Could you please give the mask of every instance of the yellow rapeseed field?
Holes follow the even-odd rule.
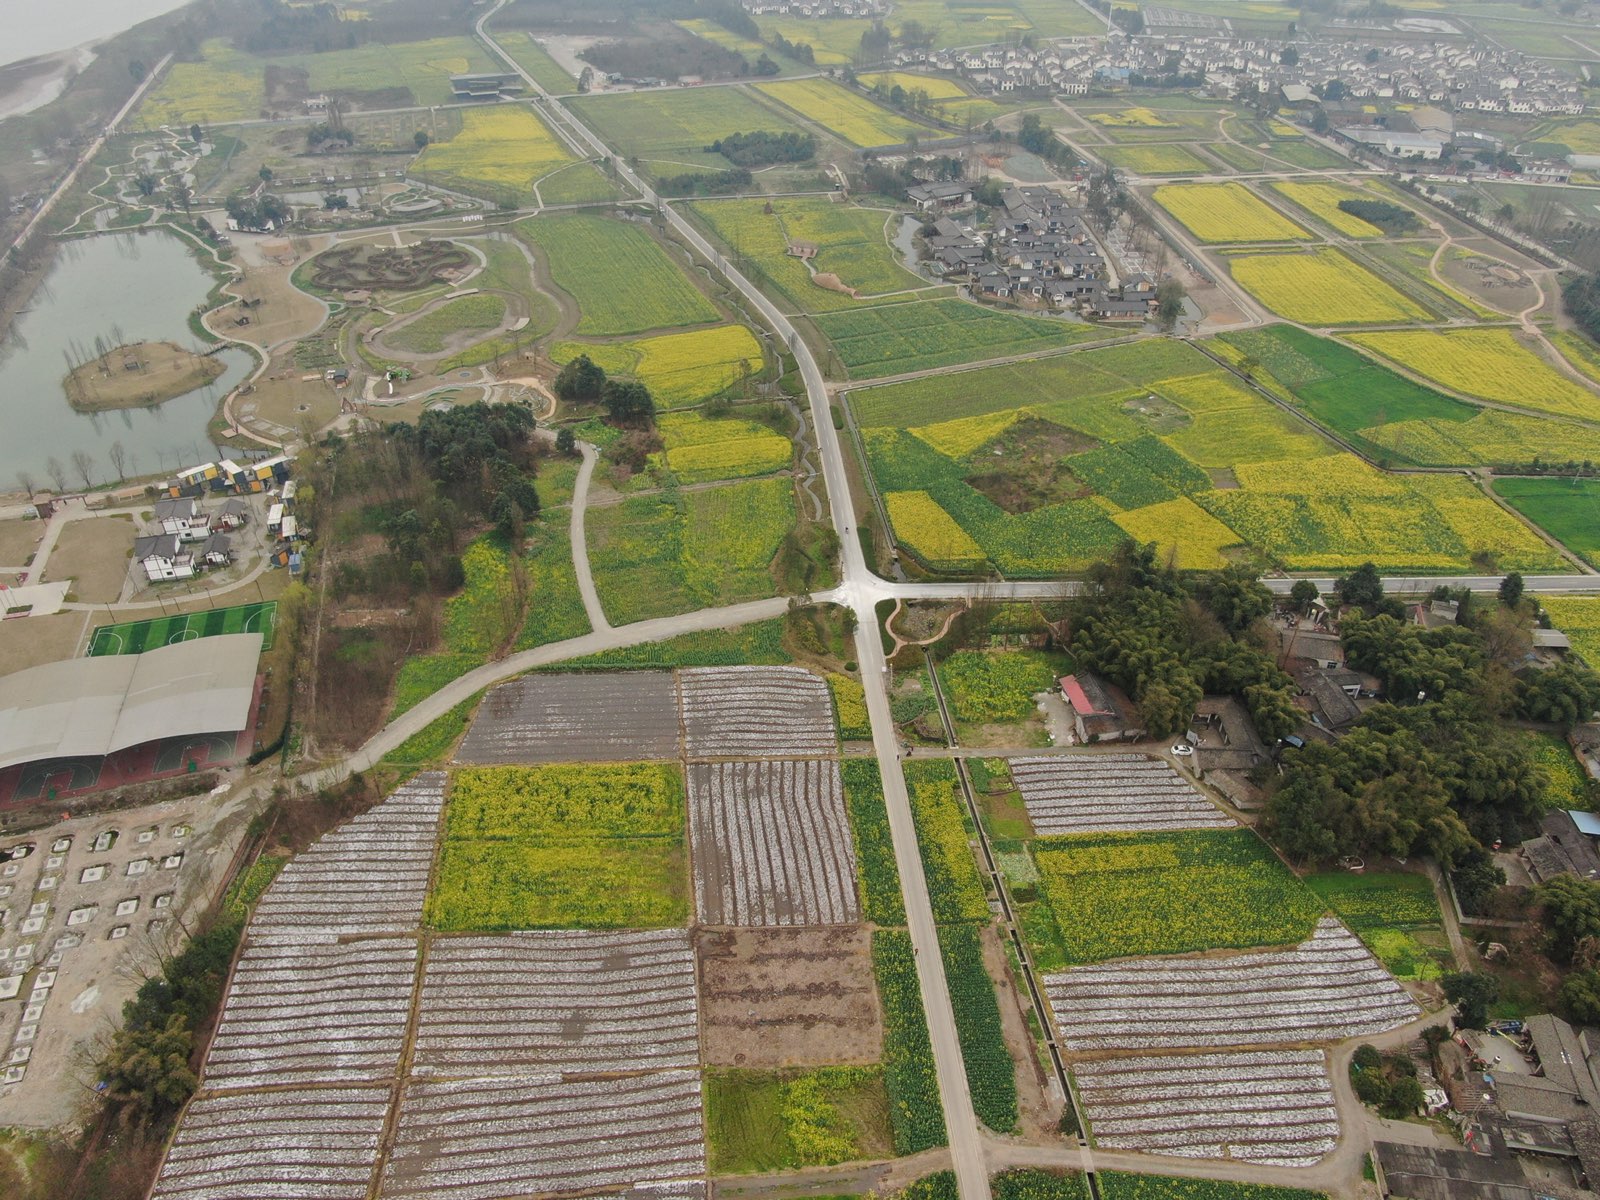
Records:
[[[1305,239],[1311,236],[1307,231],[1278,212],[1240,183],[1222,184],[1169,184],[1154,189],[1154,199],[1203,241],[1214,243],[1281,241]]]
[[[463,111],[461,132],[449,140],[429,145],[418,162],[419,171],[438,172],[468,180],[528,190],[537,179],[574,159],[530,108],[519,106],[498,106],[490,108],[474,108]]]
[[[813,78],[760,84],[758,90],[806,117],[829,129],[851,144],[863,148],[897,144],[930,135],[930,127],[916,123],[873,102],[827,79]]]
[[[1013,424],[1030,413],[1025,409],[1012,409],[989,414],[983,414],[912,428],[909,432],[947,456],[956,459],[961,459],[1002,434]]]
[[[898,86],[908,93],[920,89],[933,101],[964,98],[969,95],[958,83],[951,79],[901,72],[882,72],[858,76],[861,85],[874,90],[881,82],[888,90]]]
[[[1310,252],[1249,255],[1230,260],[1234,279],[1272,311],[1288,319],[1312,325],[1335,326],[1428,320],[1430,313],[1339,250],[1326,248]]]
[[[1341,233],[1358,238],[1382,237],[1384,231],[1380,228],[1337,207],[1341,201],[1371,198],[1359,190],[1336,183],[1281,181],[1270,185],[1279,193]]]
[[[551,350],[552,359],[563,364],[584,353],[609,372],[634,375],[651,389],[657,403],[662,408],[679,407],[712,397],[763,366],[763,349],[744,325],[724,325],[700,330],[641,339],[624,343],[558,342]]]
[[[1555,627],[1568,635],[1576,652],[1591,666],[1600,665],[1600,598],[1589,597],[1542,595],[1537,598]]]
[[[959,524],[924,491],[887,493],[884,499],[896,538],[912,549],[918,556],[931,563],[966,563],[975,565],[984,561],[986,557],[981,547]]]
[[[1352,335],[1350,339],[1461,394],[1551,413],[1600,419],[1600,394],[1561,374],[1507,328],[1480,328],[1463,330],[1378,332]]]
[[[1160,558],[1165,562],[1170,555],[1178,568],[1200,570],[1216,568],[1226,564],[1222,549],[1241,543],[1239,536],[1187,497],[1180,498],[1116,514],[1111,519],[1137,542],[1156,542]]]
[[[1177,128],[1177,123],[1165,119],[1147,107],[1135,107],[1111,112],[1100,112],[1088,114],[1090,120],[1104,127],[1119,128]]]

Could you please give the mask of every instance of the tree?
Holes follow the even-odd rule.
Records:
[[[1182,313],[1187,291],[1180,280],[1173,278],[1162,281],[1157,288],[1157,316],[1162,329],[1171,330]]]
[[[1373,562],[1367,562],[1348,575],[1336,580],[1335,593],[1345,604],[1366,609],[1374,609],[1382,602],[1384,595],[1382,581]]]
[[[1415,1115],[1424,1102],[1424,1093],[1419,1080],[1413,1075],[1403,1075],[1390,1083],[1388,1096],[1379,1106],[1379,1115],[1392,1119],[1404,1119]]]
[[[1563,981],[1559,994],[1560,1004],[1567,1018],[1576,1024],[1585,1025],[1600,1024],[1600,969],[1591,967],[1573,972]]]
[[[79,449],[72,452],[71,457],[74,468],[82,479],[85,490],[90,489],[93,485],[91,475],[94,461],[91,455],[85,450]]]
[[[413,137],[414,146],[419,150],[425,149],[430,144],[430,136],[427,131],[418,129],[414,132]]]
[[[1290,600],[1295,609],[1303,613],[1309,611],[1311,605],[1319,599],[1320,594],[1314,582],[1308,579],[1300,579],[1295,582],[1291,588],[1289,595]]]
[[[1506,875],[1502,868],[1495,864],[1491,855],[1481,847],[1475,847],[1459,859],[1451,873],[1451,883],[1463,911],[1470,915],[1482,913],[1494,892],[1506,884]]]
[[[1499,982],[1494,976],[1483,973],[1467,972],[1454,972],[1444,975],[1441,981],[1446,998],[1457,1006],[1457,1024],[1467,1028],[1482,1029],[1487,1025],[1488,1008],[1499,999]]]
[[[18,483],[27,493],[31,504],[36,490],[36,480],[31,472],[23,470],[18,472],[16,476]]]
[[[1293,45],[1287,47],[1280,53],[1280,61],[1283,65],[1292,67],[1298,65],[1300,58],[1298,51]]]
[[[1520,605],[1524,591],[1524,581],[1519,572],[1511,572],[1502,579],[1498,591],[1499,600],[1504,606],[1514,609]]]
[[[1509,203],[1505,203],[1496,210],[1496,216],[1503,223],[1509,225],[1514,221],[1517,211],[1514,205]]]
[[[270,182],[274,176],[273,170],[268,166],[263,165],[258,172],[258,176],[261,181],[265,183]]]
[[[576,439],[573,430],[568,427],[564,427],[558,431],[555,441],[555,447],[558,453],[565,455],[572,455],[576,449]]]
[[[556,377],[553,387],[558,398],[569,401],[594,401],[599,399],[607,381],[606,373],[585,354],[580,354],[577,358],[564,365]]]
[[[1564,873],[1535,888],[1534,897],[1543,909],[1544,921],[1550,936],[1552,956],[1562,963],[1570,962],[1579,944],[1588,938],[1600,936],[1600,884]]]
[[[120,441],[114,441],[108,451],[108,455],[114,468],[117,473],[119,482],[126,478],[126,450]]]
[[[615,424],[648,424],[655,415],[655,403],[647,386],[635,381],[608,380],[602,390],[601,400],[606,409],[609,420]]]
[[[1197,585],[1197,596],[1230,635],[1238,635],[1272,611],[1272,595],[1257,577],[1253,568],[1244,564],[1234,564],[1206,577]]]
[[[129,73],[136,82],[143,82],[148,70],[146,65],[141,59],[135,58],[128,63]]]
[[[1312,114],[1310,124],[1312,131],[1318,134],[1327,134],[1331,127],[1331,122],[1326,112],[1320,106]]]
[[[1527,671],[1519,681],[1517,708],[1520,714],[1531,720],[1556,724],[1567,730],[1579,723],[1588,720],[1600,705],[1600,677],[1579,663],[1567,661],[1547,669]]]
[[[162,1026],[124,1027],[117,1033],[102,1068],[109,1098],[127,1104],[135,1122],[144,1125],[177,1110],[193,1092],[199,1081],[188,1064],[193,1048],[193,1037],[183,1013],[174,1011]]]
[[[190,127],[190,136],[192,141],[198,144],[203,141],[203,131],[200,123],[193,123]]]
[[[60,493],[66,491],[66,480],[65,467],[56,457],[52,456],[47,461],[46,470],[55,484],[56,491]]]

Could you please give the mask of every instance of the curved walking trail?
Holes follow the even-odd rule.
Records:
[[[569,536],[572,557],[579,589],[590,625],[596,633],[605,633],[612,628],[604,612],[595,587],[587,550],[585,524],[590,483],[598,458],[596,446],[581,441],[576,445],[583,459],[575,483],[570,507]]]

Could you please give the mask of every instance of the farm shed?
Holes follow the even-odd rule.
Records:
[[[1462,1150],[1447,1150],[1374,1141],[1374,1156],[1380,1187],[1385,1195],[1406,1200],[1535,1200],[1535,1193],[1528,1185],[1521,1171],[1514,1163]]]
[[[1575,819],[1582,815],[1586,827],[1594,820],[1590,815],[1559,810],[1548,814],[1541,820],[1539,836],[1522,842],[1520,850],[1530,875],[1537,884],[1563,874],[1575,874],[1581,878],[1600,879],[1600,852],[1596,848],[1594,839]]]
[[[0,677],[0,768],[47,759],[71,757],[99,757],[161,738],[204,733],[236,733],[248,725],[262,640],[258,632],[182,642],[134,655],[115,655],[65,660]]]
[[[1072,710],[1075,730],[1080,741],[1087,743],[1114,740],[1134,740],[1145,735],[1127,697],[1114,687],[1090,672],[1081,672],[1075,675],[1062,677],[1059,682],[1062,693]]]

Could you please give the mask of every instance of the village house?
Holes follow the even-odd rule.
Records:
[[[187,551],[182,549],[180,539],[174,534],[163,533],[134,539],[134,558],[143,568],[149,581],[154,582],[190,578],[195,575],[194,557]]]
[[[1131,703],[1125,694],[1093,673],[1080,672],[1059,679],[1060,689],[1072,712],[1075,731],[1079,741],[1085,744],[1108,741],[1131,741],[1145,736],[1145,732]]]
[[[154,503],[151,523],[164,534],[176,535],[181,541],[187,542],[203,540],[209,534],[209,520],[206,514],[199,511],[193,499],[185,497],[159,500]]]

